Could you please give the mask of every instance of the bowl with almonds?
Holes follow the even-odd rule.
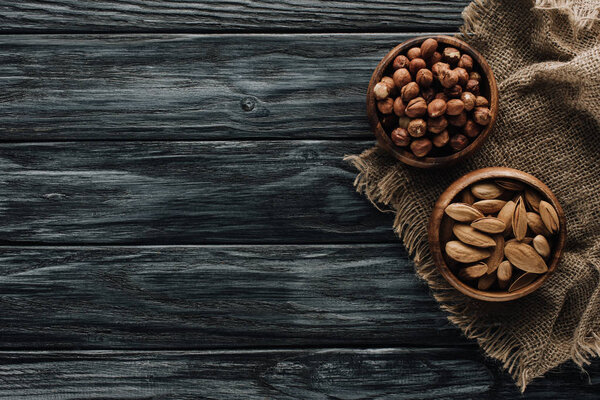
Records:
[[[395,47],[382,59],[374,71],[367,90],[367,115],[372,129],[377,139],[378,145],[406,164],[421,168],[441,167],[453,164],[471,155],[483,144],[495,123],[498,107],[498,92],[495,79],[491,69],[483,57],[474,48],[457,38],[439,35],[412,39]]]
[[[428,229],[429,244],[434,261],[439,271],[449,283],[465,295],[481,300],[498,302],[513,300],[531,293],[541,286],[556,269],[566,241],[566,220],[562,209],[557,199],[547,186],[531,175],[515,169],[495,167],[473,171],[452,183],[439,198],[434,207]]]

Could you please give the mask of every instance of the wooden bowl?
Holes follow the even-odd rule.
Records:
[[[432,213],[428,229],[428,236],[432,255],[435,263],[444,278],[454,287],[462,293],[473,298],[486,301],[499,302],[517,299],[533,292],[543,284],[556,269],[566,241],[566,220],[562,209],[557,199],[547,186],[533,176],[518,170],[500,167],[493,167],[476,170],[467,174],[450,185],[437,201]],[[559,229],[558,234],[554,235],[551,242],[553,252],[548,260],[548,272],[542,275],[526,287],[510,292],[504,292],[484,291],[471,287],[457,278],[448,265],[450,260],[446,258],[442,251],[450,237],[441,238],[440,232],[448,232],[451,220],[443,211],[450,203],[458,201],[459,194],[466,188],[479,181],[500,178],[508,178],[519,181],[537,190],[555,209],[559,217]]]
[[[418,37],[404,42],[391,50],[380,62],[373,72],[367,91],[367,114],[371,128],[377,139],[379,146],[386,150],[399,160],[414,167],[425,168],[433,168],[451,165],[471,155],[480,148],[492,129],[497,117],[498,107],[498,89],[491,69],[481,54],[466,43],[453,37],[438,35],[436,36]],[[377,109],[376,103],[373,92],[374,87],[384,75],[392,76],[391,65],[396,56],[403,54],[409,49],[416,46],[420,46],[423,41],[429,38],[435,38],[440,44],[452,46],[471,56],[479,67],[475,69],[483,76],[480,85],[480,94],[490,100],[491,121],[481,132],[469,146],[462,150],[447,156],[418,158],[411,152],[394,145],[389,135],[385,130],[380,121],[381,115]]]

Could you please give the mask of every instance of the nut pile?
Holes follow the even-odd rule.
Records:
[[[458,49],[448,46],[442,48],[435,39],[428,38],[418,47],[411,48],[405,54],[399,55],[393,61],[390,72],[393,76],[385,76],[374,87],[374,94],[382,125],[395,145],[409,150],[417,157],[446,155],[463,150],[491,121],[491,116],[488,99],[480,94],[481,72],[470,55],[461,53]]]
[[[547,263],[552,253],[552,240],[559,230],[559,217],[553,206],[534,189],[516,180],[499,179],[495,180],[479,182],[464,190],[459,197],[461,202],[450,203],[444,211],[452,219],[442,229],[440,235],[450,267],[462,281],[480,290],[491,290],[511,292],[526,286],[548,271]]]

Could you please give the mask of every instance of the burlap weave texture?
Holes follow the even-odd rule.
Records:
[[[581,365],[600,354],[600,24],[597,20],[600,3],[595,1],[559,0],[484,0],[474,2],[465,9],[461,38],[479,50],[487,60],[495,73],[500,93],[498,121],[494,130],[480,151],[467,161],[457,166],[435,171],[427,171],[406,167],[375,147],[359,155],[346,157],[360,170],[355,182],[358,190],[379,207],[384,206],[396,213],[394,228],[415,260],[416,272],[428,282],[441,307],[449,312],[449,319],[463,330],[467,337],[475,338],[487,354],[502,361],[522,389],[534,378],[570,359]],[[448,285],[434,267],[427,242],[427,223],[434,203],[447,186],[464,174],[477,168],[503,166],[519,169],[536,176],[548,185],[558,198],[566,214],[568,231],[567,246],[556,273],[536,292],[517,301],[495,304],[469,299]]]

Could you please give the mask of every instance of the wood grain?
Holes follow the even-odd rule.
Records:
[[[172,349],[251,348],[327,345],[332,346],[452,345],[462,346],[468,343],[450,323],[413,272],[413,264],[400,244],[382,245],[248,246],[175,246],[51,248],[38,247],[0,248],[0,349],[108,349],[121,348]]]
[[[546,400],[597,399],[600,382],[596,378],[589,380],[572,365],[564,366],[561,372],[551,372],[549,377],[535,381],[529,387],[524,396],[520,395],[508,376],[494,373],[496,366],[481,358],[476,349],[465,349],[458,354],[454,349],[438,348],[409,349],[403,348],[373,349],[353,349],[273,350],[266,351],[144,352],[140,351],[30,352],[24,353],[0,352],[0,398],[14,400],[79,399],[84,398],[107,399],[244,399],[302,399],[419,399],[499,399],[516,398]],[[590,368],[592,376],[598,375],[600,364],[596,363]]]
[[[3,85],[0,100],[3,112],[0,127],[0,141],[94,140],[208,140],[270,139],[351,138],[373,139],[366,117],[365,95],[371,74],[379,61],[393,47],[414,34],[312,35],[149,35],[34,35],[0,36],[0,73]]]
[[[9,243],[173,244],[234,243],[290,243],[396,242],[391,227],[392,215],[379,213],[352,186],[355,170],[342,160],[344,154],[359,152],[373,144],[369,141],[270,141],[232,142],[96,142],[83,144],[75,142],[0,145],[0,179],[3,189],[0,193],[0,242]]]
[[[217,1],[210,2],[195,0],[123,0],[119,1],[69,0],[21,0],[0,2],[0,32],[28,32],[32,33],[53,32],[162,32],[254,32],[275,31],[282,32],[315,31],[319,32],[344,31],[396,31],[453,30],[462,24],[461,11],[468,4],[468,0],[430,1],[404,0],[374,1],[334,1],[294,0],[275,2],[267,0]]]

